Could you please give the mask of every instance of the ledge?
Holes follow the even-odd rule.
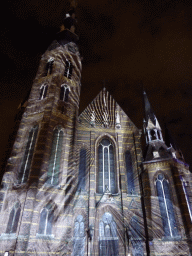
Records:
[[[9,233],[11,234],[6,233],[2,233],[0,236],[0,240],[5,240],[12,239],[16,239],[17,237],[16,233]]]
[[[52,233],[51,235],[39,234],[37,232],[36,237],[37,238],[47,240],[53,240],[54,239],[54,235]]]

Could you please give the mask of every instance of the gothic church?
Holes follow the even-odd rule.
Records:
[[[145,256],[192,255],[192,194],[191,173],[181,153],[173,143],[165,143],[160,126],[145,92],[144,97],[145,109],[144,134],[146,141],[146,148],[143,154],[141,148],[141,131],[133,123],[105,88],[96,97],[79,116],[78,112],[81,86],[81,58],[78,47],[78,37],[75,33],[75,15],[72,9],[66,16],[63,23],[63,28],[41,58],[39,68],[33,84],[29,98],[22,108],[23,112],[15,140],[2,181],[0,193],[0,255],[4,256],[33,255],[45,256],[49,255],[96,256]]]

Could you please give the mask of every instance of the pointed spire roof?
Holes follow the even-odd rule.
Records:
[[[156,124],[156,122],[157,120],[154,112],[148,99],[147,95],[145,91],[143,91],[144,104],[145,112],[145,119],[148,124],[149,119],[156,127],[157,122]]]

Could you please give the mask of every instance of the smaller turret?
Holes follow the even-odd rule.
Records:
[[[158,121],[150,104],[145,91],[144,91],[143,95],[144,97],[145,113],[144,126],[144,130],[146,139],[146,143],[150,143],[154,141],[158,140],[163,142],[163,140],[161,128]]]
[[[161,128],[154,112],[147,97],[145,90],[143,93],[144,101],[145,117],[143,126],[144,128],[144,134],[146,141],[146,148],[144,156],[145,161],[149,161],[154,160],[165,158],[170,158],[173,156],[172,155],[165,143],[163,139],[162,132]]]

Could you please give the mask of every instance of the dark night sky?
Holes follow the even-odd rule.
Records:
[[[82,87],[80,108],[81,112],[103,87],[102,80],[107,79],[106,87],[138,128],[142,128],[143,111],[142,98],[142,86],[144,87],[162,128],[166,123],[176,142],[183,152],[186,162],[192,166],[191,150],[192,146],[192,58],[192,2],[183,0],[183,1],[154,0],[150,1],[102,0],[79,0],[77,9],[78,23],[77,33],[80,37],[80,45],[83,58]],[[36,73],[41,55],[45,50],[58,30],[67,7],[67,2],[60,0],[55,1],[41,0],[9,0],[3,3],[1,18],[1,29],[0,52],[1,70],[0,81],[1,91],[0,98],[1,102],[0,121],[1,128],[0,145],[0,158],[5,156],[5,151],[9,136],[13,129],[15,115],[19,104],[26,95],[31,86]]]

